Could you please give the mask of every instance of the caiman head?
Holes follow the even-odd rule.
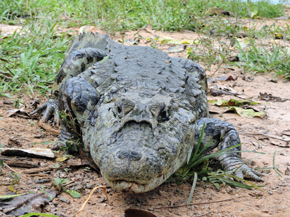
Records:
[[[165,181],[172,174],[183,165],[186,159],[190,145],[192,145],[189,138],[193,132],[188,132],[189,126],[193,124],[199,115],[198,110],[203,110],[202,107],[206,105],[206,98],[202,97],[196,101],[202,101],[200,105],[200,109],[194,110],[189,110],[193,103],[185,97],[181,98],[174,93],[170,93],[163,91],[157,91],[153,92],[146,89],[130,89],[125,92],[118,94],[112,99],[108,100],[104,97],[103,101],[96,106],[97,114],[93,126],[82,129],[83,133],[83,140],[86,147],[90,150],[91,156],[100,169],[103,177],[108,184],[116,189],[122,189],[129,190],[140,193],[154,189]]]

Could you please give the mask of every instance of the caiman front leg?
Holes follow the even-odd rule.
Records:
[[[97,116],[96,110],[94,109],[100,97],[93,86],[85,80],[81,78],[74,77],[69,79],[63,83],[60,89],[59,107],[59,111],[63,113],[63,117],[61,124],[61,133],[58,138],[58,143],[51,149],[55,150],[59,150],[61,147],[66,146],[66,142],[70,141],[75,140],[80,137],[82,133],[81,130],[88,127],[88,125],[93,124]]]
[[[30,115],[40,114],[43,113],[42,121],[46,123],[53,114],[54,117],[54,123],[58,126],[60,122],[60,118],[58,112],[58,101],[60,93],[60,87],[64,82],[70,78],[75,77],[79,74],[83,72],[94,63],[103,60],[103,58],[107,56],[105,52],[99,49],[95,48],[85,48],[80,50],[70,53],[68,57],[64,61],[61,66],[61,68],[58,74],[55,79],[55,83],[53,85],[51,93],[51,98],[37,109],[30,113]]]
[[[203,125],[205,124],[204,134],[200,148],[200,150],[208,144],[210,143],[209,147],[204,151],[210,151],[217,147],[218,147],[218,150],[224,150],[233,146],[240,144],[239,136],[234,127],[229,123],[222,121],[218,119],[210,118],[203,118],[198,121],[195,128],[195,135],[194,142],[197,143],[200,137]],[[258,176],[262,176],[261,173],[247,166],[241,159],[241,145],[232,149],[221,154],[218,158],[222,166],[225,171],[235,171],[234,175],[240,178],[247,178],[252,179],[256,181],[264,181]],[[197,144],[194,144],[195,148]]]

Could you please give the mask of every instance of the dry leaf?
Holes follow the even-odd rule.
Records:
[[[218,80],[223,81],[236,80],[237,78],[237,76],[230,75],[228,76],[222,76],[218,78]]]
[[[168,53],[174,53],[183,52],[185,48],[184,45],[180,45],[182,46],[170,47],[168,49]]]
[[[37,213],[43,212],[42,208],[52,200],[58,193],[57,189],[56,188],[43,193],[35,194],[31,194],[23,195],[16,197],[13,198],[7,201],[8,200],[2,201],[0,203],[0,207],[5,214],[15,216],[20,216],[30,212],[39,212]]]
[[[131,208],[129,208],[125,210],[125,217],[157,217],[156,215],[148,211],[139,209]]]
[[[257,97],[259,98],[266,101],[271,101],[284,102],[288,100],[290,99],[285,99],[275,96],[274,96],[271,94],[265,93],[267,92],[263,93],[260,92],[259,96]]]

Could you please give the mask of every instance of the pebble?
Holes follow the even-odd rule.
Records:
[[[68,204],[70,203],[70,199],[69,201],[66,197],[62,196],[59,198],[59,200]]]
[[[36,179],[35,182],[35,184],[41,184],[51,182],[51,179]]]
[[[105,197],[101,197],[98,202],[101,203],[106,201],[106,198]]]
[[[92,183],[90,183],[86,185],[86,188],[91,189],[93,188],[94,184]]]

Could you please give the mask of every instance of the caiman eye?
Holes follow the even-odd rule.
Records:
[[[169,117],[167,109],[162,109],[164,110],[161,110],[158,116],[158,121],[166,121],[170,118]]]

